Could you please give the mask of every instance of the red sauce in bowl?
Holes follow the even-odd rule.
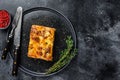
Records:
[[[0,10],[0,29],[4,29],[8,27],[10,23],[10,14],[5,10]]]

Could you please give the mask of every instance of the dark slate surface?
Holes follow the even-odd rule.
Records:
[[[120,0],[53,0],[4,0],[0,0],[0,9],[7,9],[13,16],[18,5],[24,7],[24,10],[34,7],[39,6],[43,6],[53,8],[59,11],[69,18],[72,23],[74,26],[77,33],[78,38],[78,54],[77,56],[65,70],[55,75],[48,77],[40,78],[31,76],[24,73],[20,71],[19,72],[17,77],[11,77],[12,60],[9,56],[6,61],[1,61],[0,59],[0,80],[120,80]],[[6,34],[6,31],[0,30],[0,49],[1,51],[3,47]]]

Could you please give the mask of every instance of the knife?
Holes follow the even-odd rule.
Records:
[[[20,7],[18,7],[13,20],[12,23],[12,28],[10,32],[10,34],[8,34],[8,38],[7,36],[5,47],[2,52],[2,56],[1,59],[4,60],[5,60],[8,52],[10,48],[10,44],[12,40],[15,28],[16,28],[18,21],[20,13]]]
[[[19,16],[19,20],[16,28],[14,34],[14,52],[13,65],[12,75],[15,76],[17,75],[18,67],[18,55],[20,44],[21,30],[22,16],[22,7],[19,7],[20,12]]]

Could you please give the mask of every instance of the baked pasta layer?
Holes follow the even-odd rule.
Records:
[[[28,49],[28,57],[39,59],[42,59],[48,61],[52,61],[53,57],[53,52],[54,38],[56,29],[54,28],[52,28],[44,26],[36,25],[32,25],[30,33],[30,37]]]

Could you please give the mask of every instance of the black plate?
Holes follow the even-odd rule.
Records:
[[[63,15],[57,11],[49,8],[41,7],[37,7],[35,8],[34,8],[27,10],[23,12],[23,19],[22,30],[21,39],[20,56],[20,62],[19,69],[26,73],[27,73],[34,76],[49,76],[53,74],[57,73],[65,68],[68,64],[62,68],[58,71],[50,74],[45,74],[45,71],[50,67],[57,61],[58,61],[60,53],[60,51],[66,48],[66,44],[65,41],[66,37],[70,35],[74,41],[74,47],[76,47],[76,35],[73,27],[70,21]],[[53,51],[53,60],[52,62],[48,62],[43,60],[37,59],[28,58],[27,55],[28,50],[29,36],[31,27],[33,24],[42,25],[56,28],[55,39]]]

